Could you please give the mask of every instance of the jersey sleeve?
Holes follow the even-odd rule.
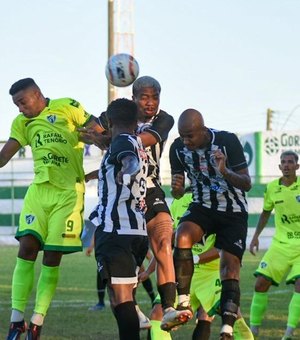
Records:
[[[100,115],[97,119],[98,124],[105,130],[109,130],[109,126],[107,117],[106,112],[107,111],[105,111],[100,114]]]
[[[263,210],[268,211],[272,211],[274,207],[274,203],[271,198],[271,186],[269,183],[266,188],[264,193],[264,197]]]
[[[227,138],[228,140],[226,144],[225,151],[227,157],[227,161],[230,168],[234,171],[242,170],[243,169],[247,168],[247,164],[241,143],[238,138],[234,133],[228,133]]]
[[[16,140],[21,146],[25,146],[29,144],[29,143],[25,135],[23,126],[24,126],[21,121],[21,117],[19,114],[13,121],[11,127],[10,138]]]
[[[111,153],[108,162],[114,164],[121,163],[122,159],[127,156],[129,155],[134,156],[137,158],[136,149],[133,144],[129,139],[127,136],[119,136],[112,142],[111,147]]]
[[[156,139],[159,142],[165,141],[168,137],[168,135],[174,124],[174,118],[170,115],[168,114],[164,111],[160,111],[158,115],[155,118],[151,126],[146,126],[144,131],[146,131],[152,134]]]
[[[184,176],[184,167],[179,157],[179,153],[182,148],[182,143],[180,139],[181,138],[176,138],[172,144],[171,144],[169,152],[169,157],[171,169],[171,173],[172,175],[177,174],[183,174]]]
[[[69,98],[68,107],[68,111],[71,115],[71,117],[76,126],[80,126],[79,127],[86,125],[85,124],[92,119],[92,115],[86,112],[81,104],[77,101],[73,99]]]

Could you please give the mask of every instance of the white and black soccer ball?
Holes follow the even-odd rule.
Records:
[[[108,81],[113,85],[119,87],[124,87],[128,86],[133,83],[138,76],[139,72],[139,67],[138,63],[134,57],[128,54],[123,53],[113,55],[108,59],[105,70],[105,74]]]

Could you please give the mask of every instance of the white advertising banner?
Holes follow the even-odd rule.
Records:
[[[280,162],[280,156],[282,152],[289,150],[296,152],[300,157],[300,130],[296,130],[294,131],[285,131],[281,132],[275,131],[270,131],[260,132],[260,134],[256,148],[256,150],[259,156],[258,159],[257,174],[261,180],[259,180],[263,183],[268,182],[273,179],[281,176],[282,174],[278,166]]]

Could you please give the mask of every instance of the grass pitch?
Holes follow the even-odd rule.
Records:
[[[68,339],[77,340],[89,339],[98,340],[113,340],[118,339],[118,332],[116,322],[111,312],[107,298],[106,303],[107,307],[102,311],[88,311],[88,308],[96,303],[96,265],[93,257],[87,257],[83,252],[64,256],[62,261],[60,277],[57,290],[45,321],[42,333],[42,340],[64,340]],[[272,287],[270,291],[268,308],[260,334],[260,340],[281,339],[284,332],[287,318],[288,305],[293,291],[293,286],[287,286],[283,283],[278,287]],[[0,251],[0,339],[5,339],[9,324],[10,312],[11,280],[18,248],[11,246],[1,246]],[[241,308],[245,320],[249,323],[249,312],[255,279],[253,273],[263,253],[262,251],[255,257],[246,251],[241,272]],[[173,339],[191,339],[194,324],[194,320],[190,322],[171,334]],[[138,290],[137,298],[143,312],[147,315],[151,308],[149,296],[148,297],[142,286]],[[213,323],[211,339],[217,339],[220,325],[220,318],[216,317]],[[33,310],[35,290],[33,292],[27,308],[26,320],[29,321]],[[36,263],[36,279],[40,269],[41,256]],[[147,340],[147,332],[141,331],[141,340]],[[295,339],[300,339],[300,333],[299,328],[295,334]],[[154,277],[151,278],[154,284]]]

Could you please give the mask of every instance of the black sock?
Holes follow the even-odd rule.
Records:
[[[229,325],[233,327],[234,324],[237,318],[238,308],[240,304],[240,294],[239,281],[234,279],[229,279],[227,280],[223,280],[222,283],[221,299],[220,303],[222,322],[223,326],[225,324]]]
[[[179,295],[188,294],[189,294],[191,281],[194,270],[193,256],[192,251],[190,248],[179,248],[175,247],[174,250],[174,256],[173,254],[175,271],[177,283],[177,291]]]
[[[176,286],[175,282],[168,282],[166,283],[157,287],[161,298],[161,304],[163,309],[165,309],[169,307],[174,307],[176,296]]]
[[[118,324],[119,332],[119,340],[140,340],[139,330],[139,321],[135,307],[134,301],[127,301],[116,306],[114,310],[115,310],[115,316]]]
[[[211,322],[204,320],[198,320],[197,324],[193,332],[192,339],[193,340],[209,340],[209,339],[211,332]]]
[[[153,302],[155,298],[155,294],[153,290],[153,287],[152,282],[150,278],[148,278],[148,279],[142,282],[143,286],[147,292],[150,298],[152,303],[153,303]]]
[[[98,301],[100,304],[104,304],[105,291],[106,287],[106,281],[102,280],[100,275],[97,271],[97,287]]]

